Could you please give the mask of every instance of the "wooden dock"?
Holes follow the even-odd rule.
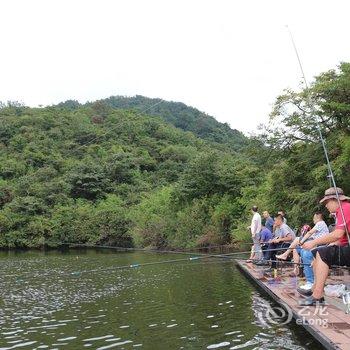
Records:
[[[346,308],[341,298],[331,297],[326,297],[326,307],[300,307],[298,301],[303,299],[296,290],[297,285],[301,282],[300,278],[292,277],[289,276],[292,270],[291,268],[284,268],[278,274],[276,279],[265,275],[264,271],[267,267],[258,267],[251,263],[246,263],[245,260],[236,260],[239,268],[245,274],[285,309],[292,313],[296,323],[302,326],[327,349],[337,349],[350,350],[350,315],[345,312]],[[330,276],[326,284],[338,284],[342,283],[350,286],[350,278],[349,271],[341,271],[342,276]]]

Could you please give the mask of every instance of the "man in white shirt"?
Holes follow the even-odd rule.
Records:
[[[262,258],[262,251],[260,243],[260,233],[262,225],[261,222],[261,217],[259,213],[258,212],[258,207],[253,205],[252,209],[253,217],[252,219],[250,228],[253,242],[253,247],[255,254],[255,260],[261,260]]]

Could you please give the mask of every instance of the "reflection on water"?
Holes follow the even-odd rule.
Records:
[[[319,347],[304,330],[293,325],[263,324],[258,316],[269,301],[257,291],[239,272],[231,262],[212,259],[156,265],[127,269],[80,273],[88,270],[170,259],[168,255],[151,253],[131,253],[104,251],[72,251],[66,252],[50,252],[0,253],[0,349],[123,349],[141,348],[147,349],[315,349]]]

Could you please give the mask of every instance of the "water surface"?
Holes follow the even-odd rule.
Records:
[[[135,268],[113,269],[120,266],[181,258],[185,256],[137,252],[117,252],[106,250],[71,250],[63,252],[0,252],[0,349],[149,349],[319,349],[320,345],[302,328],[295,325],[267,324],[261,321],[261,317],[271,300],[257,290],[237,269],[232,262],[220,260],[216,258],[145,266]]]

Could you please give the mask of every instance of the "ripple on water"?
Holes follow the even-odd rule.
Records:
[[[26,347],[34,344],[38,342],[36,341],[28,341],[24,342],[18,343],[10,347],[4,348],[0,348],[4,350],[10,349],[14,349],[22,347]]]
[[[90,342],[93,341],[106,339],[114,337],[114,335],[105,335],[107,336],[94,337],[94,338],[85,339],[82,341],[86,342]]]
[[[230,345],[230,342],[220,342],[222,343],[214,344],[207,346],[207,349],[215,349],[228,346]]]
[[[176,322],[175,324],[171,324],[166,326],[168,328],[172,328],[178,325]]]
[[[189,267],[185,264],[180,266],[163,265],[156,268],[141,269],[137,271],[120,271],[116,274],[99,273],[88,275],[82,274],[78,277],[66,276],[74,270],[82,270],[121,264],[122,254],[110,255],[108,259],[104,259],[104,254],[79,257],[79,262],[74,259],[73,265],[68,253],[67,256],[53,259],[48,265],[46,257],[35,261],[22,262],[18,271],[20,278],[12,278],[1,280],[0,287],[0,297],[6,307],[0,309],[0,338],[5,338],[6,344],[0,344],[0,349],[21,348],[51,349],[55,347],[68,349],[89,348],[102,350],[121,347],[126,349],[142,347],[149,348],[164,341],[164,348],[186,348],[191,347],[213,349],[225,348],[240,349],[263,349],[274,348],[305,349],[296,345],[291,332],[279,333],[281,340],[271,339],[278,333],[275,328],[268,330],[252,323],[257,320],[253,310],[259,311],[259,304],[254,302],[253,297],[260,294],[251,294],[251,288],[247,289],[247,293],[241,292],[247,285],[237,278],[234,284],[219,282],[229,280],[221,277],[208,290],[208,265]],[[233,268],[229,267],[227,276],[220,266],[211,276],[232,278]],[[145,255],[145,260],[158,259],[159,256]],[[34,279],[32,271],[41,271],[47,274],[41,276],[39,272]],[[22,275],[22,271],[31,272],[33,278]],[[14,273],[15,260],[7,272]],[[255,334],[254,338],[246,342],[248,334]],[[41,337],[41,342],[30,341]],[[195,273],[197,282],[192,282]],[[187,283],[191,288],[182,288]],[[239,293],[234,292],[238,288],[242,288]],[[263,328],[265,333],[258,331]],[[138,319],[137,327],[134,321]]]
[[[231,335],[239,333],[241,333],[241,331],[239,330],[235,331],[233,331],[225,333],[225,335]]]
[[[73,340],[77,338],[76,336],[70,336],[72,337],[60,338],[62,339],[57,339],[57,341],[66,341]]]
[[[236,345],[232,347],[228,348],[231,350],[243,349],[249,347],[259,344],[258,343],[256,340],[252,339],[253,340],[250,340],[243,344]]]
[[[103,350],[112,348],[123,345],[128,344],[133,342],[130,340],[125,340],[127,341],[119,342],[112,344],[104,346],[97,348],[97,350]]]

